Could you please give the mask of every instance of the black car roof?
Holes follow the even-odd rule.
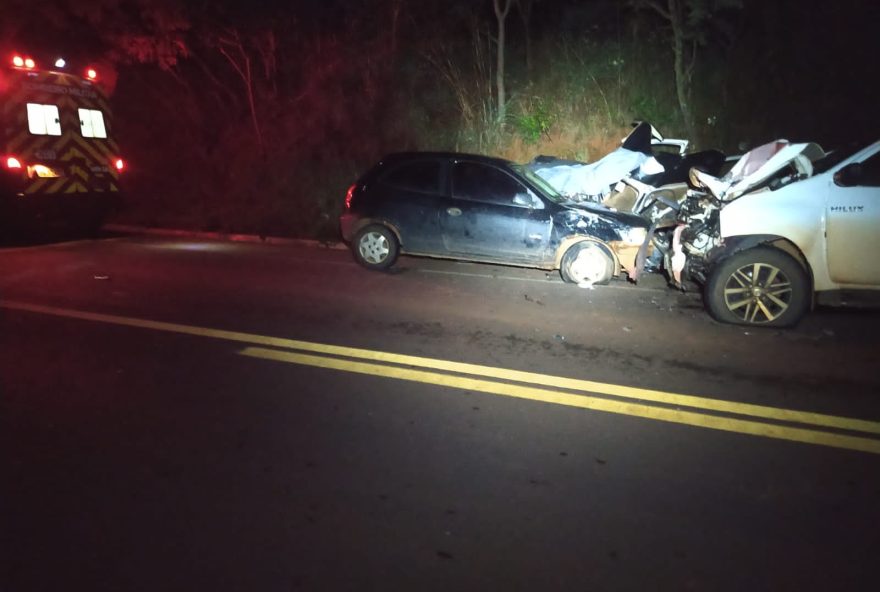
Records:
[[[434,151],[411,151],[407,152],[398,152],[385,155],[380,161],[380,163],[387,164],[413,159],[427,158],[450,159],[463,159],[490,164],[508,166],[515,163],[511,161],[501,158],[475,154],[456,152]]]

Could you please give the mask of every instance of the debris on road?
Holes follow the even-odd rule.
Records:
[[[538,299],[535,299],[531,297],[527,294],[523,294],[524,298],[527,302],[531,302],[536,304],[540,306],[544,306],[544,302]]]

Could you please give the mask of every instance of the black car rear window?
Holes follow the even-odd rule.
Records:
[[[432,160],[421,160],[396,164],[381,176],[380,181],[385,184],[398,188],[412,191],[435,194],[442,192],[442,167],[440,161]]]

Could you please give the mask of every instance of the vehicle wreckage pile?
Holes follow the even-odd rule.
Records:
[[[635,281],[644,270],[665,273],[671,285],[682,290],[687,278],[701,285],[706,307],[715,320],[731,323],[780,327],[796,324],[816,303],[837,304],[869,300],[880,293],[880,259],[862,255],[880,253],[880,141],[854,145],[827,153],[815,143],[792,143],[781,139],[760,146],[737,158],[728,158],[717,150],[688,153],[688,141],[664,139],[649,123],[641,122],[619,148],[591,165],[541,156],[526,165],[574,204],[592,203],[642,216],[652,224],[629,278]]]

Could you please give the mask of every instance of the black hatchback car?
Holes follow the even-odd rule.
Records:
[[[542,179],[522,166],[502,159],[458,153],[412,152],[387,155],[349,188],[340,222],[343,238],[350,243],[355,260],[369,269],[384,269],[393,265],[399,253],[559,270],[564,280],[576,283],[603,284],[623,270],[632,275],[638,250],[646,240],[648,224],[643,218],[593,204],[570,204]]]

